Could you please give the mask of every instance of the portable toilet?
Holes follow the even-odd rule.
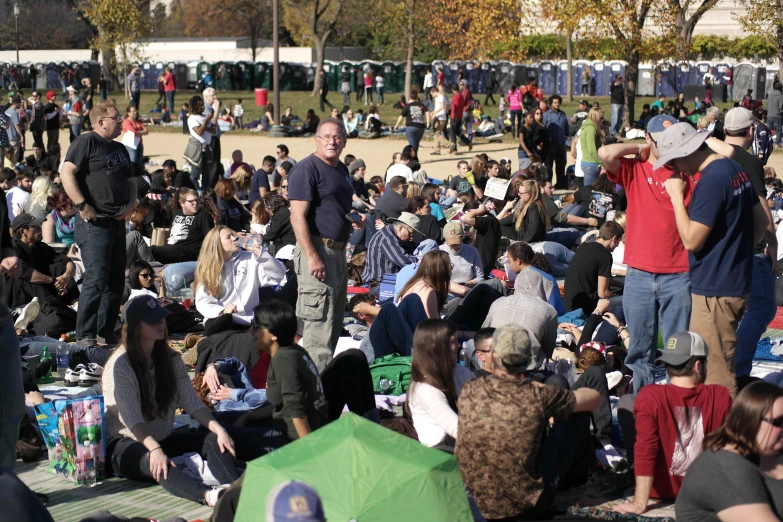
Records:
[[[419,86],[423,88],[424,83],[424,79],[427,73],[431,71],[431,66],[425,63],[421,62],[413,62],[413,68],[414,72],[413,74],[414,80]],[[433,78],[433,86],[435,83],[435,78]],[[404,68],[404,63],[400,65]],[[404,74],[403,76],[403,82],[404,80]]]
[[[143,62],[140,67],[142,73],[141,86],[142,89],[153,90],[157,90],[157,76],[156,76],[153,64],[149,62]],[[74,67],[74,73],[76,76],[76,70]]]
[[[733,71],[731,64],[724,62],[716,62],[714,65],[714,74],[716,77],[716,82],[717,82],[725,86],[725,82],[724,78],[726,71]],[[728,97],[728,88],[726,94],[728,103],[733,101]],[[734,96],[733,91],[731,96]]]
[[[209,74],[212,79],[212,86],[215,87],[215,70],[214,65],[208,62],[202,61],[197,63],[197,85],[202,79],[205,74]]]
[[[43,73],[46,79],[46,88],[54,90],[57,89],[62,89],[61,76],[62,68],[58,63],[51,62],[46,64]]]
[[[494,67],[494,63],[488,62],[481,63],[477,63],[476,67],[477,81],[478,83],[476,92],[482,93],[486,93],[487,91],[484,85],[485,83],[485,79],[491,68]]]
[[[596,96],[605,96],[609,95],[609,82],[608,77],[609,69],[603,61],[596,60],[592,62],[591,95]]]
[[[766,69],[756,64],[745,62],[734,65],[733,72],[734,76],[733,83],[733,96],[735,100],[740,100],[746,93],[748,89],[753,89],[752,95],[754,99],[764,99],[766,92]]]
[[[582,92],[582,83],[581,78],[582,74],[586,67],[590,67],[590,62],[586,60],[575,60],[573,63],[573,92],[575,96],[583,97],[584,96],[589,96],[591,91],[589,82],[588,85],[588,92],[584,94]],[[592,80],[592,74],[591,77]]]
[[[636,87],[636,95],[641,96],[655,96],[655,78],[652,64],[642,64],[639,66],[638,77]]]
[[[384,92],[386,93],[399,92],[398,87],[397,66],[392,62],[382,62],[376,71],[376,75],[381,74],[384,79]],[[403,73],[403,85],[404,83],[404,71]],[[375,88],[375,82],[372,87]],[[404,84],[403,86],[403,93],[404,91]]]
[[[557,76],[557,68],[555,63],[546,59],[538,64],[538,88],[545,96],[549,96],[555,93]]]
[[[213,65],[213,74],[214,86],[216,90],[226,91],[227,90],[232,90],[231,69],[232,62],[219,61]]]
[[[339,92],[340,80],[340,68],[336,62],[328,61],[325,60],[323,63],[323,68],[325,72],[327,78],[329,91],[334,92]]]
[[[448,66],[450,73],[449,78],[450,76],[451,81],[447,89],[447,92],[450,91],[450,85],[458,85],[462,75],[465,62],[453,60],[453,61],[448,62]]]
[[[198,68],[199,62],[195,61],[191,61],[186,64],[187,75],[186,78],[186,85],[188,89],[194,89],[200,80],[198,72]]]
[[[38,62],[31,64],[31,67],[34,67],[36,71],[36,90],[44,90],[48,88],[47,81],[46,68],[46,64]]]
[[[347,67],[350,75],[350,86],[351,92],[356,92],[356,75],[354,69],[354,64],[349,61],[343,61],[336,64],[337,71],[338,77],[338,83],[337,90],[341,92],[342,86],[342,75],[343,69]]]
[[[291,89],[297,91],[303,91],[307,90],[308,81],[306,68],[303,64],[297,63],[289,63],[288,65],[291,78]]]
[[[271,80],[272,70],[271,65],[267,62],[256,62],[253,67],[254,71],[253,80],[253,88],[267,88],[269,91],[271,84]]]
[[[610,90],[609,86],[614,83],[616,76],[619,75],[624,78],[626,72],[627,62],[616,60],[607,62],[607,90],[606,95],[610,95]]]
[[[496,78],[498,85],[498,90],[504,94],[510,90],[514,80],[513,64],[507,61],[500,61],[495,65]]]
[[[312,91],[314,84],[316,76],[316,64],[312,63],[304,63],[303,66],[305,71],[306,81],[306,90]]]
[[[235,75],[235,88],[239,90],[253,91],[255,68],[253,62],[242,62],[237,62],[235,65],[236,70]]]
[[[524,63],[514,63],[511,65],[512,73],[512,80],[518,83],[521,87],[525,85],[530,77],[530,69],[532,68]]]
[[[178,90],[185,90],[188,84],[188,65],[183,63],[169,62],[167,65],[172,71],[175,76]]]
[[[563,96],[567,95],[568,79],[568,64],[567,60],[562,60],[557,62],[556,87],[556,94]]]
[[[710,68],[713,67],[713,63],[706,61],[695,62],[693,77],[693,83],[697,85],[702,85],[704,75],[708,73]]]
[[[766,70],[765,95],[765,99],[773,90],[773,86],[776,76],[778,76],[779,69],[773,66],[771,67],[767,67]]]
[[[676,81],[674,67],[672,64],[665,63],[659,65],[657,72],[655,73],[656,83],[656,92],[658,96],[662,95],[668,98],[673,98],[676,93]]]
[[[292,64],[285,62],[279,62],[279,69],[278,73],[279,79],[279,87],[281,91],[293,91],[293,69]],[[269,63],[269,64],[264,87],[269,89],[271,92],[273,80],[273,70],[274,66],[273,63]]]
[[[518,65],[524,65],[526,72],[524,80],[520,82],[520,85],[524,85],[528,83],[532,80],[538,81],[538,69],[539,65],[536,61],[536,63],[522,64],[515,64]]]
[[[440,69],[444,76],[444,88],[449,92],[451,83],[450,74],[450,70],[448,66],[448,62],[440,60],[437,60],[432,62],[431,70],[433,75],[433,84],[437,87],[438,75],[438,69]]]
[[[690,62],[681,62],[676,66],[675,73],[675,85],[677,93],[685,91],[685,86],[694,84],[694,78],[693,80],[695,65]]]
[[[462,66],[463,79],[465,80],[466,86],[470,91],[471,93],[478,94],[479,92],[479,64],[472,61],[465,61]]]

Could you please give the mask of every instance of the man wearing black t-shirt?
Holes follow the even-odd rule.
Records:
[[[357,230],[366,226],[363,214],[360,221],[352,224],[346,217],[351,211],[353,189],[348,171],[340,158],[346,144],[346,132],[341,120],[326,118],[317,126],[315,140],[316,152],[296,164],[292,169],[288,178],[291,222],[296,238],[296,247],[294,251],[294,264],[298,282],[297,316],[304,322],[302,344],[321,372],[330,361],[342,328],[347,298],[347,268],[345,248],[352,227]]]
[[[726,115],[724,126],[725,142],[733,146],[735,150],[732,159],[742,167],[747,174],[759,199],[760,204],[769,221],[762,241],[755,245],[753,263],[751,288],[749,293],[745,312],[737,329],[737,347],[734,359],[737,378],[749,376],[758,342],[776,313],[775,286],[776,261],[778,248],[774,224],[766,199],[766,192],[762,160],[747,151],[753,140],[754,116],[748,109],[738,107],[730,110]]]
[[[114,103],[106,101],[95,104],[90,115],[94,132],[78,136],[69,147],[61,173],[63,187],[79,212],[75,226],[75,234],[85,268],[77,315],[76,334],[78,339],[94,342],[99,334],[110,344],[117,342],[115,327],[124,286],[124,272],[126,264],[125,220],[132,212],[136,204],[136,185],[133,179],[134,174],[126,147],[113,139],[120,135],[122,118]]]
[[[599,299],[614,297],[609,288],[609,279],[611,278],[612,258],[611,254],[621,241],[624,233],[623,227],[612,221],[604,224],[599,230],[599,235],[595,242],[587,243],[580,246],[573,258],[566,273],[564,303],[566,311],[572,311],[581,308],[585,314],[592,314]]]
[[[51,151],[53,146],[59,143],[60,113],[60,107],[56,104],[57,98],[57,94],[53,91],[49,91],[47,94],[47,103],[44,107],[44,111],[46,119],[47,142],[46,147],[46,151]]]

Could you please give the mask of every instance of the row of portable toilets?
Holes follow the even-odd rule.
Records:
[[[547,95],[554,93],[565,95],[567,91],[567,61],[543,61],[532,64],[505,62],[436,61],[431,64],[413,62],[413,81],[421,86],[428,71],[436,75],[441,69],[447,85],[458,83],[459,79],[465,80],[473,93],[485,93],[484,83],[487,73],[494,67],[498,85],[497,91],[507,92],[515,81],[522,85],[535,78],[539,87]],[[656,68],[648,64],[640,64],[637,85],[637,95],[652,96],[660,94],[669,97],[684,91],[686,85],[700,84],[710,67],[720,82],[728,69],[733,71],[734,97],[739,98],[749,89],[754,89],[754,98],[763,99],[772,88],[772,83],[778,72],[777,68],[769,68],[746,62],[735,64],[720,62],[687,62],[676,65],[664,64]],[[200,62],[182,63],[146,62],[138,64],[143,73],[142,89],[157,89],[157,79],[168,65],[176,73],[179,87],[196,88],[207,74],[211,77],[213,86],[219,90],[252,90],[256,88],[272,89],[273,64],[268,62]],[[22,86],[30,86],[30,68],[32,64],[38,72],[36,88],[41,89],[64,89],[66,83],[80,85],[82,78],[90,77],[96,85],[100,75],[100,64],[96,62],[13,64],[8,63],[0,65],[15,72]],[[341,91],[343,73],[346,68],[350,74],[351,92],[364,89],[364,73],[368,71],[373,75],[383,74],[386,92],[404,92],[406,63],[368,61],[358,62],[325,62],[324,66],[331,91]],[[582,91],[582,72],[587,66],[592,70],[588,96],[609,96],[612,80],[618,75],[625,76],[627,63],[622,61],[593,61],[575,60],[573,64],[573,92],[578,97]],[[311,89],[316,78],[315,64],[280,63],[280,88],[285,91],[301,91]],[[64,71],[72,71],[72,75],[65,75]]]

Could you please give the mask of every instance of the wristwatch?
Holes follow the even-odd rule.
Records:
[[[80,203],[75,204],[75,208],[79,211],[82,211],[87,205],[86,199]]]

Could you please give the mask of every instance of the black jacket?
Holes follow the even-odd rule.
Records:
[[[296,239],[291,223],[291,213],[289,207],[282,207],[274,214],[265,234],[263,236],[263,242],[272,242],[275,248],[276,253],[285,246],[290,245],[295,245]]]

